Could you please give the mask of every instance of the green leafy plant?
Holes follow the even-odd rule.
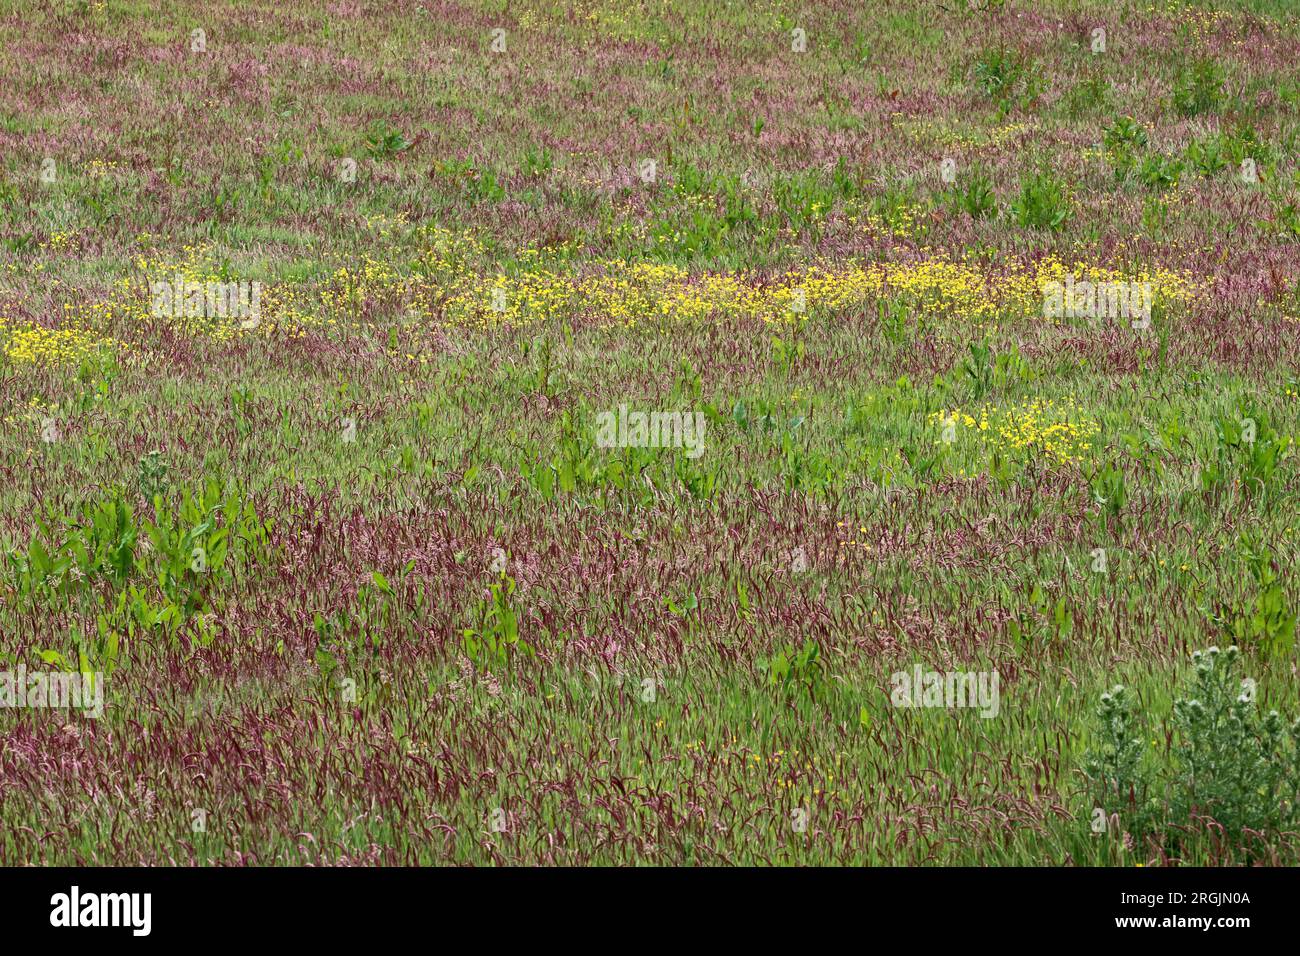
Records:
[[[779,689],[784,694],[803,693],[813,700],[823,693],[823,664],[820,657],[820,649],[816,642],[808,639],[800,649],[789,643],[768,658],[757,661],[758,668],[767,674],[769,685]]]
[[[1031,579],[1020,588],[1023,604],[1016,601],[1008,588],[1004,593],[1004,600],[1013,607],[1012,615],[1007,622],[1007,635],[1019,649],[1025,650],[1052,640],[1063,641],[1074,630],[1074,616],[1064,595],[1054,599],[1039,580]]]
[[[1105,110],[1111,98],[1111,88],[1109,83],[1103,76],[1094,76],[1081,81],[1070,88],[1062,98],[1059,105],[1065,116],[1071,119],[1078,119],[1089,112]]]
[[[1103,130],[1103,143],[1107,150],[1115,150],[1127,147],[1145,148],[1148,143],[1148,135],[1144,127],[1132,117],[1127,115],[1121,115]]]
[[[871,213],[879,218],[888,229],[897,232],[924,232],[925,226],[920,215],[927,207],[928,200],[919,195],[914,184],[909,182],[890,186],[880,193],[872,197],[869,206]]]
[[[1289,240],[1300,240],[1300,205],[1293,201],[1284,203],[1280,199],[1274,201],[1274,215],[1270,225],[1271,229],[1276,235]]]
[[[1254,585],[1254,592],[1245,596],[1219,600],[1209,609],[1208,616],[1231,641],[1242,646],[1256,648],[1268,656],[1286,656],[1294,649],[1297,614],[1290,604],[1271,549],[1254,534],[1245,531],[1241,538],[1238,553],[1245,562]]]
[[[993,192],[992,181],[985,175],[977,172],[970,177],[962,188],[953,189],[946,194],[947,203],[955,212],[964,213],[977,220],[992,217],[996,211],[996,200]]]
[[[901,295],[892,297],[882,297],[877,304],[880,327],[887,341],[896,346],[902,346],[907,341],[911,312],[908,303]]]
[[[1222,136],[1213,135],[1202,139],[1196,140],[1189,144],[1186,151],[1186,160],[1188,165],[1201,175],[1209,177],[1217,174],[1227,166],[1229,161],[1226,155]]]
[[[9,549],[7,556],[13,586],[20,596],[49,598],[55,595],[67,595],[92,588],[98,580],[106,580],[110,586],[121,586],[133,573],[138,532],[130,505],[118,496],[86,506],[80,514],[65,518],[53,512],[39,519],[26,548]]]
[[[1258,496],[1269,489],[1289,451],[1292,438],[1277,434],[1261,411],[1250,409],[1240,417],[1222,416],[1217,419],[1215,429],[1218,442],[1218,456],[1224,474],[1238,473],[1244,493]]]
[[[377,159],[386,159],[399,154],[411,148],[414,144],[399,130],[385,123],[376,123],[370,128],[365,137],[365,145],[371,156]]]
[[[1159,155],[1152,155],[1144,158],[1138,167],[1137,174],[1139,181],[1146,187],[1150,189],[1164,191],[1176,185],[1183,172],[1183,166],[1182,161]]]
[[[530,657],[534,655],[533,648],[519,636],[519,614],[514,605],[515,579],[503,573],[500,579],[489,586],[489,598],[476,610],[474,626],[462,630],[463,644],[466,655],[474,665],[486,671],[506,668],[513,653],[518,652]]]
[[[1111,462],[1107,462],[1099,467],[1086,469],[1085,474],[1093,501],[1107,518],[1117,518],[1123,511],[1128,501],[1128,493],[1124,471]]]
[[[995,360],[991,346],[987,340],[970,341],[968,347],[969,355],[962,360],[960,368],[964,378],[969,384],[971,402],[979,402],[993,389],[995,380]]]
[[[1013,202],[1010,209],[1013,218],[1022,228],[1059,229],[1069,215],[1070,205],[1064,184],[1044,171],[1033,176],[1023,182],[1020,194]]]

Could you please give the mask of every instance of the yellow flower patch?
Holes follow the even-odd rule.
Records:
[[[986,404],[972,414],[958,408],[941,410],[929,416],[929,422],[951,433],[958,428],[967,430],[983,448],[1021,458],[1025,457],[1040,458],[1051,464],[1066,465],[1083,463],[1101,430],[1098,422],[1088,416],[1073,399],[1060,403],[1045,399],[1003,406]]]
[[[0,316],[0,341],[5,355],[11,362],[52,365],[75,364],[106,349],[126,352],[129,347],[124,343],[108,337],[102,337],[87,329],[75,327],[61,328],[49,328],[28,323],[12,324]]]

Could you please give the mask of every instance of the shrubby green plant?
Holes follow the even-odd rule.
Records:
[[[998,107],[999,116],[1004,116],[1018,105],[1026,105],[1033,100],[1039,90],[1039,85],[1024,57],[1003,47],[987,49],[975,62],[972,69],[973,78],[980,91]]]
[[[1134,169],[1137,163],[1137,154],[1147,146],[1148,138],[1146,130],[1131,117],[1126,115],[1119,117],[1109,126],[1103,130],[1103,145],[1107,158],[1114,170],[1117,179],[1123,178]]]
[[[153,502],[155,497],[166,492],[167,485],[168,466],[159,449],[153,449],[140,458],[139,463],[138,484],[142,497],[148,502]]]
[[[1193,653],[1192,686],[1175,700],[1172,713],[1173,747],[1161,751],[1142,722],[1135,693],[1120,685],[1101,695],[1093,741],[1084,764],[1094,808],[1118,817],[1121,828],[1136,844],[1176,856],[1190,840],[1207,833],[1229,858],[1250,859],[1253,837],[1271,838],[1300,824],[1300,719],[1287,726],[1278,710],[1260,713],[1254,681],[1239,677],[1240,650],[1234,645],[1224,650],[1214,647]]]
[[[10,547],[3,553],[4,581],[19,597],[46,602],[47,606],[77,608],[96,621],[101,636],[151,633],[157,628],[170,637],[211,610],[210,591],[233,586],[236,580],[228,558],[233,545],[247,566],[265,566],[270,560],[270,526],[259,518],[252,503],[238,491],[209,480],[201,489],[182,488],[180,506],[174,510],[159,494],[154,497],[154,518],[136,514],[120,488],[66,516],[52,503],[39,518],[26,546]]]
[[[1189,117],[1216,111],[1222,106],[1224,95],[1224,71],[1222,66],[1213,60],[1206,59],[1199,61],[1184,73],[1173,94],[1173,106],[1182,117]]]

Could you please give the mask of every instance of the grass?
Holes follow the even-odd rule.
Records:
[[[1173,770],[1142,779],[1178,781],[1159,814],[1111,798],[1086,771],[1106,736],[1100,695],[1122,683],[1140,714],[1143,760],[1175,767],[1189,742],[1174,705],[1192,684],[1194,650],[1236,644],[1259,705],[1295,719],[1300,305],[1294,79],[1300,36],[1283,3],[1008,3],[919,14],[908,5],[550,2],[222,4],[20,3],[0,17],[0,667],[102,673],[105,715],[0,707],[0,864],[687,864],[1296,865],[1300,841],[1281,825],[1222,840],[1212,804]],[[1150,323],[1044,314],[1043,286],[1064,281],[1151,283]],[[898,705],[894,675],[922,671],[998,674],[997,712]],[[700,414],[704,452],[601,442],[599,418],[619,410]],[[260,315],[158,314],[151,285],[261,282]]]

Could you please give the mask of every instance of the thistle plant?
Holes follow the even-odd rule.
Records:
[[[1259,835],[1275,836],[1300,824],[1300,718],[1288,727],[1278,710],[1260,714],[1254,681],[1239,677],[1240,650],[1233,645],[1224,650],[1214,647],[1193,653],[1193,687],[1175,700],[1171,718],[1176,743],[1171,753],[1148,752],[1133,692],[1120,685],[1103,694],[1097,712],[1098,730],[1084,767],[1096,806],[1119,815],[1124,832],[1135,841],[1154,843],[1166,853],[1177,853],[1199,830],[1215,831],[1230,856],[1250,859],[1249,838]]]
[[[1149,795],[1149,781],[1143,767],[1144,748],[1142,732],[1136,720],[1136,695],[1124,685],[1117,685],[1101,695],[1097,716],[1100,727],[1098,738],[1085,763],[1085,772],[1092,783],[1095,806],[1101,807],[1107,814],[1118,813],[1125,830],[1135,837],[1143,837],[1151,828],[1156,812]]]
[[[1190,696],[1176,702],[1172,718],[1179,740],[1177,751],[1178,772],[1170,806],[1176,821],[1210,817],[1235,841],[1247,830],[1278,832],[1297,823],[1297,792],[1300,788],[1300,757],[1295,746],[1300,735],[1300,719],[1291,725],[1289,734],[1281,715],[1274,709],[1261,716],[1256,698],[1254,681],[1236,676],[1241,654],[1235,645],[1223,650],[1213,647],[1193,655],[1195,684]]]

